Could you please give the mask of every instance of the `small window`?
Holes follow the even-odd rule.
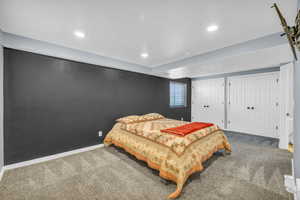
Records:
[[[186,107],[187,101],[187,85],[186,83],[182,83],[173,81],[170,81],[170,107]]]

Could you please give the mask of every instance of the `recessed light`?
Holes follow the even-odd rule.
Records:
[[[208,32],[213,32],[218,30],[218,26],[216,25],[210,25],[212,26],[208,26],[207,29]]]
[[[141,56],[143,58],[148,58],[149,56],[149,54],[147,53],[141,53],[140,57]]]
[[[85,33],[81,31],[74,31],[74,35],[79,38],[84,38],[85,37]]]
[[[145,15],[143,14],[141,14],[139,18],[143,23],[145,20]]]

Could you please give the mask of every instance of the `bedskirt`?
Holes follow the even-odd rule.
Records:
[[[176,191],[169,195],[168,198],[175,198],[179,196],[183,188],[184,184],[190,175],[196,172],[202,171],[204,169],[202,163],[208,159],[216,152],[223,149],[228,152],[231,152],[231,147],[225,134],[220,130],[214,132],[189,145],[182,155],[178,155],[171,150],[170,148],[134,134],[125,130],[121,129],[121,124],[117,123],[107,135],[103,143],[107,146],[113,144],[124,149],[124,150],[133,155],[138,159],[146,162],[148,166],[159,171],[159,175],[163,178],[174,182],[178,185]]]

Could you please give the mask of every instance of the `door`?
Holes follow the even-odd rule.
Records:
[[[264,73],[252,75],[237,76],[228,78],[228,122],[227,126],[229,130],[245,133],[269,137],[278,138],[279,120],[279,72],[273,72],[271,73]]]
[[[294,111],[293,113],[294,105],[294,94],[293,96],[294,82],[293,80],[294,74],[293,75],[294,69],[294,65],[291,63],[280,67],[280,104],[280,138],[279,147],[283,149],[288,149],[288,145],[289,143],[293,143],[293,125]]]
[[[224,128],[224,89],[225,85],[224,78],[217,79],[197,80],[192,80],[192,121],[209,122],[213,123],[217,125],[221,128]]]

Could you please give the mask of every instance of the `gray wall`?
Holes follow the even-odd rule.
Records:
[[[3,54],[2,37],[2,32],[0,28],[0,172],[4,164],[4,152],[3,133]]]
[[[186,83],[188,87],[188,105],[183,108],[170,108],[169,103],[169,79],[111,68],[83,63],[12,49],[4,48],[4,147],[5,165],[33,159],[102,143],[105,136],[115,123],[115,119],[123,116],[135,114],[143,114],[153,112],[158,112],[169,118],[190,120],[190,84],[190,79],[176,80]],[[103,131],[103,137],[98,136],[98,130]]]
[[[299,135],[300,127],[300,61],[298,60],[299,61],[295,61],[295,71],[294,76],[295,84],[294,88],[295,102],[295,106],[294,125],[294,162],[295,174],[297,178],[300,178],[300,133]],[[298,8],[300,8],[300,0],[298,0]],[[300,58],[300,54],[298,52],[298,58]]]

